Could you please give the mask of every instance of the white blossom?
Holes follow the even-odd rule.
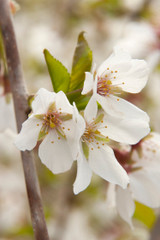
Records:
[[[74,121],[72,120],[73,106],[69,103],[67,98],[63,92],[61,91],[57,93],[51,92],[41,88],[38,92],[35,98],[32,103],[32,112],[28,119],[22,124],[22,128],[15,142],[16,146],[22,151],[29,150],[33,149],[36,145],[38,140],[42,140],[42,143],[40,144],[38,153],[41,160],[53,173],[58,173],[66,171],[71,167],[73,160],[72,156],[69,149],[69,144],[71,144],[74,139]]]
[[[90,183],[92,175],[92,171],[104,179],[108,181],[113,183],[118,184],[123,188],[127,187],[128,181],[128,177],[125,171],[120,165],[116,159],[113,151],[108,145],[110,134],[109,130],[107,133],[107,121],[104,112],[100,112],[100,114],[97,114],[98,110],[97,108],[97,104],[94,98],[92,97],[84,111],[83,117],[79,115],[77,110],[75,107],[75,121],[79,127],[75,133],[75,145],[72,150],[73,158],[77,160],[77,176],[74,185],[74,193],[77,194],[85,189]]]
[[[133,139],[127,143],[134,144],[138,142],[138,141],[149,133],[149,124],[148,126],[149,118],[146,113],[127,101],[119,97],[120,94],[124,92],[137,93],[141,91],[144,87],[147,81],[148,77],[148,68],[146,62],[142,60],[131,59],[129,54],[119,49],[115,49],[113,54],[106,60],[102,64],[93,74],[86,72],[86,77],[83,89],[82,94],[86,94],[92,90],[93,90],[93,96],[100,104],[105,112],[111,116],[117,118],[117,123],[120,122],[128,130],[128,134],[131,131],[135,131],[137,137]]]
[[[128,173],[129,178],[130,182],[127,188],[123,189],[119,186],[113,185],[115,184],[110,184],[107,193],[107,203],[117,208],[117,210],[122,219],[129,223],[132,227],[132,217],[134,213],[135,209],[135,200],[149,207],[154,208],[160,207],[160,184],[159,186],[160,178],[160,135],[156,133],[151,133],[138,144],[133,149],[132,153],[128,152],[129,153],[122,153],[118,156],[116,153],[117,158],[121,164]]]

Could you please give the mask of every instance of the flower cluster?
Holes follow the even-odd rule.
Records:
[[[85,189],[90,183],[93,172],[112,184],[117,188],[120,193],[126,193],[127,198],[132,198],[128,195],[129,187],[136,188],[127,169],[119,160],[116,153],[111,147],[113,141],[124,144],[136,144],[149,133],[149,118],[146,113],[127,101],[120,97],[124,92],[137,93],[141,91],[146,84],[148,77],[148,68],[145,61],[133,59],[124,51],[115,49],[112,55],[100,65],[100,67],[92,73],[87,71],[81,96],[86,95],[91,96],[89,101],[85,108],[81,111],[78,110],[75,103],[71,104],[63,91],[56,92],[50,92],[42,88],[37,93],[32,103],[32,111],[28,118],[23,124],[15,143],[18,148],[23,151],[33,149],[39,140],[41,142],[39,146],[39,156],[42,162],[54,173],[58,173],[66,171],[70,169],[73,161],[77,161],[77,175],[74,184],[74,193],[77,194]],[[131,214],[129,211],[124,218],[126,221]],[[139,172],[135,170],[135,174],[139,174]],[[135,176],[136,182],[138,185],[138,180]]]
[[[116,207],[117,210],[122,219],[129,223],[132,227],[132,221],[131,219],[134,213],[135,209],[135,205],[134,200],[135,200],[147,206],[152,208],[156,208],[160,206],[160,188],[159,184],[160,178],[160,134],[153,132],[148,135],[148,136],[141,140],[138,144],[131,146],[130,150],[124,149],[115,149],[115,155],[120,164],[121,164],[128,174],[129,178],[129,184],[126,189],[122,189],[122,188],[113,184],[110,184],[107,193],[107,201],[109,205]]]

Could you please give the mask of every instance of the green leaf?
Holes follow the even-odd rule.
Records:
[[[134,214],[134,218],[135,218],[142,222],[150,229],[151,229],[151,228],[154,223],[156,219],[156,217],[153,209],[150,208],[138,202],[135,202],[136,206],[136,209]]]
[[[52,56],[49,52],[49,51],[45,49],[44,52],[44,54],[48,69],[51,79],[54,91],[57,92],[59,92],[61,90],[66,93],[68,90],[70,82],[70,73],[69,75],[68,71],[63,64]]]
[[[82,110],[84,110],[90,99],[90,96],[85,95],[81,95],[80,97],[75,99],[75,102],[77,107],[79,111]]]
[[[85,38],[84,37],[84,32],[81,32],[79,35],[76,49],[74,54],[72,67],[71,78],[69,89],[69,91],[72,91],[83,87],[83,85],[85,77],[85,72],[90,72],[92,64],[92,52],[88,45],[88,44]]]

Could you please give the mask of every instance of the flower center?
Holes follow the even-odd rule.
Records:
[[[48,134],[50,130],[55,129],[58,135],[59,135],[58,139],[60,139],[60,137],[66,138],[65,132],[65,127],[64,122],[68,120],[72,119],[72,114],[66,113],[61,112],[61,108],[60,107],[57,111],[55,104],[55,102],[53,102],[49,107],[47,113],[45,114],[39,114],[35,115],[35,117],[41,120],[43,125],[40,131],[39,137],[39,141],[40,140],[44,138],[46,134]],[[66,129],[69,131],[70,131],[70,128]],[[39,126],[39,124],[36,125]]]
[[[103,96],[108,96],[110,94],[112,87],[112,83],[111,81],[106,79],[107,78],[102,78],[98,77],[97,89],[97,93]]]
[[[83,152],[87,160],[89,156],[89,149],[92,150],[95,148],[97,148],[99,149],[107,143],[109,142],[109,138],[102,135],[98,130],[99,126],[98,126],[101,121],[102,124],[104,115],[102,114],[100,114],[93,122],[89,123],[86,122],[86,128],[84,133],[82,137],[81,137]]]
[[[94,142],[94,138],[95,138],[94,134],[96,126],[93,122],[89,124],[86,123],[86,128],[84,133],[82,137],[82,141],[88,143]]]
[[[59,117],[60,114],[57,112],[48,112],[48,113],[44,115],[43,120],[43,125],[45,126],[54,129],[52,128],[59,127],[61,125],[62,121]]]
[[[124,83],[124,82],[116,84],[115,82],[117,78],[117,76],[116,75],[118,71],[110,71],[108,67],[99,77],[98,75],[97,88],[97,93],[102,96],[109,96],[111,94],[120,94],[121,92],[121,85],[126,83]]]

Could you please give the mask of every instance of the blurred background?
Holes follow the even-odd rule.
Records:
[[[93,52],[94,62],[98,65],[108,57],[116,45],[126,49],[132,56],[133,58],[144,59],[148,62],[150,69],[150,75],[148,84],[140,94],[126,96],[126,98],[147,112],[151,116],[151,129],[160,133],[160,115],[159,111],[160,105],[160,15],[160,0],[78,0],[16,0],[20,8],[14,15],[14,24],[27,87],[29,94],[33,94],[41,87],[46,88],[52,92],[52,86],[44,58],[43,51],[46,47],[52,55],[59,60],[71,71],[72,60],[77,41],[78,34],[82,31],[86,32],[85,37],[89,45]],[[35,158],[42,194],[43,204],[50,238],[56,240],[149,240],[150,229],[152,228],[159,210],[154,211],[140,204],[136,204],[136,210],[133,221],[135,227],[134,231],[120,218],[114,209],[110,209],[106,203],[106,197],[107,183],[94,174],[91,185],[83,192],[76,196],[73,194],[72,187],[76,174],[76,165],[74,165],[70,171],[59,175],[53,175],[40,161],[37,155],[37,151],[35,148]],[[8,128],[5,119],[14,119],[14,114],[11,101],[4,113],[3,131],[0,135],[0,240],[17,240],[21,239],[25,240],[34,239],[24,181],[22,165],[19,152],[13,144],[16,130],[14,120],[10,123],[11,128]],[[1,98],[1,106],[4,104]]]

